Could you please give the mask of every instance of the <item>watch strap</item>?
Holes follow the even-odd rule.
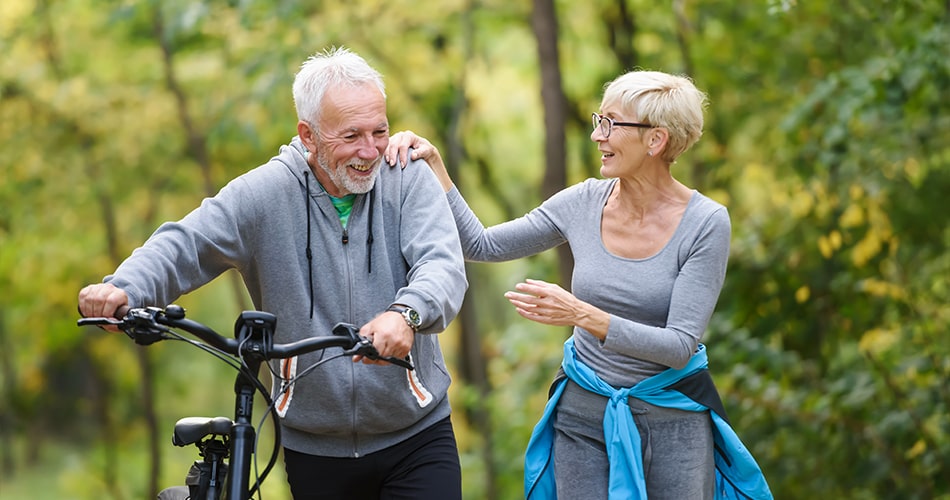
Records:
[[[420,317],[417,311],[408,306],[393,304],[388,307],[387,311],[397,312],[401,315],[408,325],[414,332],[418,331],[420,324]]]

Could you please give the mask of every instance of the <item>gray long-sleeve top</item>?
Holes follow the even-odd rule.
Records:
[[[126,291],[132,307],[151,305],[163,307],[232,268],[240,272],[255,307],[278,316],[274,341],[280,343],[329,334],[338,321],[362,326],[393,303],[407,304],[419,312],[423,322],[410,353],[417,369],[411,372],[397,366],[354,363],[346,356],[327,362],[276,397],[283,424],[283,445],[310,454],[345,457],[361,456],[400,442],[451,414],[446,392],[451,380],[435,334],[445,329],[459,311],[467,285],[459,240],[442,189],[424,161],[405,169],[382,166],[371,194],[357,195],[345,230],[330,199],[310,171],[303,146],[296,137],[269,162],[234,179],[218,193],[178,222],[165,223],[106,280]],[[318,360],[341,352],[303,354],[293,363],[273,367],[280,374],[299,373]],[[307,247],[314,258],[308,263]]]
[[[577,326],[573,335],[578,357],[608,383],[618,387],[628,387],[667,368],[684,366],[696,350],[713,312],[724,280],[730,245],[731,226],[727,210],[724,206],[695,191],[673,236],[662,250],[647,259],[628,259],[611,254],[604,246],[600,231],[603,208],[617,179],[590,179],[560,191],[524,216],[486,229],[455,187],[447,194],[459,231],[465,258],[475,261],[504,261],[535,254],[565,243],[570,245],[575,263],[572,280],[572,292],[576,297],[605,311],[611,315],[607,336],[603,342]]]

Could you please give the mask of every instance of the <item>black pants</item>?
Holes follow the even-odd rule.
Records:
[[[461,499],[461,471],[457,446],[451,421],[448,417],[401,443],[360,458],[340,458],[309,455],[284,448],[285,465],[292,494],[295,500],[446,500]]]

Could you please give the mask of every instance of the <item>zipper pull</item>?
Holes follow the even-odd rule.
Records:
[[[347,244],[349,240],[348,237],[348,233],[346,228],[343,228],[342,239],[342,244],[346,245]]]

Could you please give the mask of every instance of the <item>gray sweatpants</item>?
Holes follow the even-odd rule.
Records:
[[[648,498],[652,500],[705,500],[714,498],[715,474],[713,451],[712,423],[708,412],[692,412],[655,406],[631,397],[629,403],[641,439],[644,469]],[[555,412],[554,467],[559,500],[587,500],[607,498],[609,465],[607,459],[603,426],[603,417],[608,398],[586,391],[569,379]]]

